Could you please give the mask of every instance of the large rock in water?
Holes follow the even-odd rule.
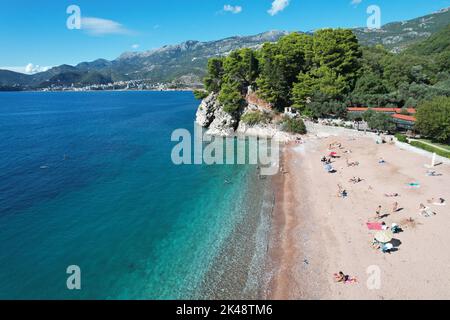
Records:
[[[220,107],[220,106],[217,100],[217,94],[211,94],[203,100],[200,105],[197,111],[196,116],[196,123],[203,127],[208,128],[211,124],[215,118],[215,113]]]

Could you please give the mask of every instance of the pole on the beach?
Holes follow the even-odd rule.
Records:
[[[431,166],[432,168],[435,167],[436,161],[436,153],[433,153],[432,161]]]

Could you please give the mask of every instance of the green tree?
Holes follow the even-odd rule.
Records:
[[[393,131],[396,129],[396,125],[394,124],[390,115],[384,113],[380,113],[376,112],[370,109],[364,113],[363,116],[364,121],[366,121],[369,127],[374,130],[385,131]]]
[[[205,88],[208,92],[212,92],[217,93],[220,91],[222,83],[222,78],[224,73],[223,64],[223,58],[212,58],[208,60],[207,71],[207,75],[204,80]]]
[[[320,67],[324,66],[341,76],[347,81],[349,87],[353,88],[355,82],[359,74],[361,63],[362,51],[360,47],[356,36],[350,29],[323,29],[318,31],[314,35],[313,48],[314,56],[313,60],[316,66]]]
[[[236,112],[245,106],[245,100],[242,94],[241,89],[241,84],[236,82],[232,83],[225,82],[222,86],[222,88],[218,97],[219,101],[223,106],[224,111],[231,114]]]
[[[294,106],[301,110],[305,109],[308,98],[311,98],[314,103],[313,95],[317,96],[317,92],[327,96],[332,100],[336,100],[341,99],[348,90],[348,85],[344,76],[338,74],[333,70],[323,66],[318,69],[316,69],[309,73],[301,73],[298,77],[298,82],[293,85],[292,93]]]
[[[259,57],[261,68],[261,73],[257,81],[259,95],[280,110],[291,105],[291,91],[293,83],[296,81],[299,73],[308,71],[311,67],[312,63],[312,36],[297,33],[293,33],[282,38],[275,44],[265,44],[261,50]]]
[[[244,49],[236,50],[230,53],[230,55],[226,57],[223,64],[224,70],[224,81],[230,83],[239,83],[242,88],[246,88],[254,83],[258,75],[258,61],[256,58],[255,53],[250,49],[246,48]]]
[[[450,143],[450,97],[437,97],[430,101],[426,101],[420,104],[417,114],[417,118],[416,129],[423,135],[431,138],[436,141]]]

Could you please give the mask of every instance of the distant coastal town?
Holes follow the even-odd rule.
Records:
[[[37,91],[47,92],[62,91],[75,91],[79,92],[92,91],[192,91],[198,88],[184,84],[174,82],[168,83],[152,83],[147,80],[131,80],[129,81],[121,81],[113,82],[105,84],[96,84],[81,86],[77,86],[73,84],[69,86],[65,85],[58,85],[52,84],[51,86],[38,89]]]

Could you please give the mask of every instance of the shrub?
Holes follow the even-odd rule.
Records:
[[[267,123],[269,119],[269,116],[266,114],[262,112],[257,111],[255,112],[251,112],[247,113],[241,117],[241,121],[251,126],[263,123]]]
[[[396,134],[395,135],[395,136],[398,140],[399,142],[408,143],[408,139],[405,135],[398,133]]]
[[[294,119],[290,118],[286,118],[283,122],[282,127],[283,131],[284,131],[296,134],[306,134],[307,130],[303,120],[299,118]]]
[[[199,100],[203,100],[204,99],[208,96],[208,92],[203,90],[195,90],[193,93],[195,98]]]

